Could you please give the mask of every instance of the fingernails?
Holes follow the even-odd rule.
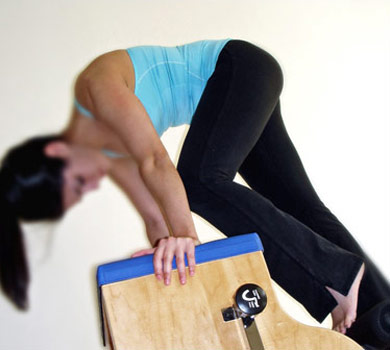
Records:
[[[167,284],[167,287],[170,283],[170,279],[169,278],[165,278],[164,282],[166,286]]]
[[[186,279],[185,278],[182,278],[181,277],[180,282],[183,286],[186,282]]]
[[[156,275],[157,280],[161,281],[162,280],[162,276],[159,274]]]
[[[194,276],[195,272],[196,271],[192,268],[190,268],[189,271],[190,276]]]

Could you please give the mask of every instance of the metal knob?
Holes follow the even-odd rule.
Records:
[[[259,286],[255,284],[243,284],[237,291],[235,297],[235,301],[237,306],[240,311],[246,315],[251,316],[257,315],[262,312],[265,308],[267,304],[267,297],[265,291]]]

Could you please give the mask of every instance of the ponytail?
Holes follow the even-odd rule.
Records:
[[[44,148],[51,141],[58,140],[59,136],[55,136],[41,137],[31,139],[11,149],[3,159],[0,169],[0,284],[6,296],[20,309],[25,310],[28,305],[28,295],[29,275],[28,266],[20,220],[29,221],[59,219],[63,213],[62,197],[63,179],[62,175],[65,164],[61,159],[45,157]]]
[[[28,305],[27,295],[29,282],[29,276],[22,232],[17,218],[10,205],[5,198],[1,194],[0,203],[0,212],[1,216],[0,221],[0,280],[1,286],[5,294],[19,309],[26,310]]]

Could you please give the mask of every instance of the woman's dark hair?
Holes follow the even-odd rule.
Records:
[[[31,139],[11,149],[4,158],[0,170],[0,283],[4,292],[19,309],[27,309],[28,301],[27,293],[29,281],[29,273],[22,232],[19,221],[24,220],[29,221],[61,218],[63,213],[62,194],[63,179],[62,175],[65,164],[62,159],[47,157],[44,153],[44,148],[50,141],[61,140],[60,136],[46,136]]]

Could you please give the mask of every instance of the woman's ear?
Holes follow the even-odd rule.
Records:
[[[45,146],[44,150],[44,154],[49,157],[65,159],[69,157],[70,153],[70,147],[66,142],[62,141],[52,141]]]

